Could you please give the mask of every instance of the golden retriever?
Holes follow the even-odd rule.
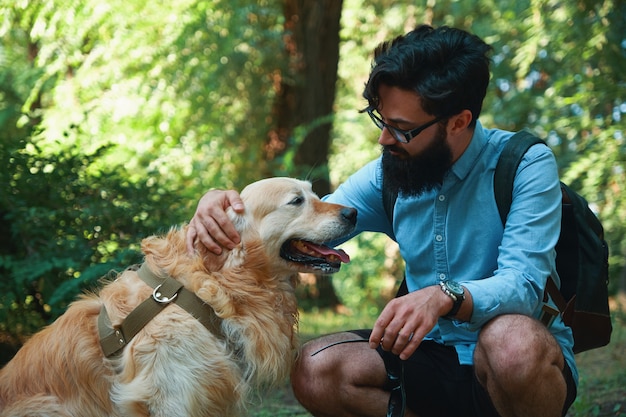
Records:
[[[246,212],[239,215],[229,209],[228,213],[241,236],[241,243],[234,249],[215,256],[202,247],[196,247],[196,256],[189,256],[185,246],[185,226],[173,229],[164,237],[152,236],[143,240],[144,265],[155,274],[168,274],[213,309],[219,321],[222,335],[213,334],[197,320],[175,303],[170,303],[133,337],[119,354],[105,358],[100,343],[97,321],[102,305],[106,308],[113,326],[119,325],[130,312],[153,293],[153,289],[138,277],[136,269],[129,268],[95,294],[85,295],[70,305],[65,314],[48,327],[33,336],[0,372],[0,416],[61,416],[65,417],[126,416],[178,417],[187,416],[234,416],[244,412],[253,392],[288,378],[297,350],[297,307],[294,290],[298,272],[337,272],[341,263],[350,261],[344,252],[331,249],[321,244],[349,234],[356,224],[356,209],[319,201],[308,182],[287,178],[271,178],[252,183],[241,192]]]

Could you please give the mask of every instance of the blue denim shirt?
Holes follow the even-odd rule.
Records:
[[[455,346],[461,364],[471,364],[479,328],[492,318],[505,313],[516,313],[539,317],[541,311],[544,286],[549,275],[557,278],[554,247],[560,234],[561,196],[556,161],[550,149],[543,145],[535,145],[527,153],[519,165],[514,184],[512,205],[504,229],[500,218],[494,196],[493,176],[499,155],[512,133],[500,130],[486,130],[478,123],[469,146],[447,173],[441,187],[416,197],[406,198],[400,195],[395,205],[393,226],[387,220],[382,201],[382,181],[381,158],[374,160],[355,173],[325,200],[354,207],[358,210],[357,228],[352,236],[364,231],[382,232],[397,242],[406,266],[406,278],[409,291],[435,285],[441,280],[450,279],[461,283],[472,295],[474,305],[471,321],[463,322],[441,319],[426,338]],[[570,330],[558,317],[549,328],[561,347],[576,381],[578,377],[572,349],[574,341]]]

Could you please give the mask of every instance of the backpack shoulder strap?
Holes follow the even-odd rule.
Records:
[[[384,174],[383,173],[382,182],[382,191],[383,205],[388,219],[390,223],[393,223],[394,211],[395,203],[398,197],[398,193],[393,191],[387,186],[386,181]]]
[[[501,220],[503,225],[505,224],[510,208],[512,202],[513,184],[519,163],[529,148],[538,143],[545,143],[544,141],[532,134],[526,131],[519,131],[512,136],[506,144],[499,158],[494,175],[494,192],[497,205]]]

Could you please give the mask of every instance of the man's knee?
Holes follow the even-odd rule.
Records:
[[[314,340],[303,345],[300,353],[292,371],[291,378],[291,383],[294,394],[296,398],[304,407],[310,410],[316,407],[320,398],[324,398],[328,394],[327,390],[331,389],[331,381],[337,381],[340,375],[338,371],[341,365],[332,351],[326,351],[320,352],[320,349],[346,337],[340,334],[329,336]]]
[[[568,387],[563,371],[565,363],[561,349],[556,340],[542,323],[529,317],[518,315],[505,315],[492,320],[481,331],[475,352],[474,361],[477,378],[486,389],[500,415],[514,415],[557,416],[562,415],[567,395]]]
[[[315,394],[315,379],[319,378],[321,370],[317,369],[315,358],[310,355],[310,346],[304,345],[302,350],[296,361],[291,374],[291,383],[294,394],[299,401],[305,406]]]
[[[475,367],[477,375],[482,383],[488,372],[492,378],[508,380],[512,382],[516,380],[523,383],[533,378],[534,374],[546,367],[556,365],[563,369],[563,357],[559,345],[543,324],[536,320],[522,315],[506,315],[495,318],[485,325],[480,334],[475,353]]]

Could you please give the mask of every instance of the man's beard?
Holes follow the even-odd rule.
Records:
[[[390,188],[395,193],[400,193],[406,196],[418,196],[441,185],[446,174],[452,164],[452,152],[446,141],[446,129],[439,126],[433,143],[419,154],[405,159],[390,154],[390,147],[384,146],[383,151],[382,162],[383,174],[385,178],[385,186]]]

